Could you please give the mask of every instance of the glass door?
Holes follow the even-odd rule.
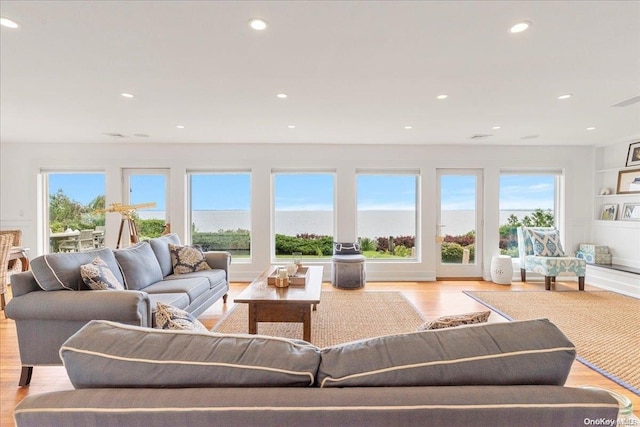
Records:
[[[169,169],[123,169],[123,204],[133,208],[131,217],[135,223],[138,240],[147,239],[157,237],[170,230],[168,198],[168,187]],[[119,239],[125,235],[127,229],[122,227],[128,219],[123,214]]]
[[[437,198],[438,204],[436,220],[436,241],[438,258],[436,270],[437,278],[482,278],[482,199],[482,171],[474,169],[437,169]]]

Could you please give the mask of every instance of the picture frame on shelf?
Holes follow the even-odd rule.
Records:
[[[616,191],[617,194],[640,194],[640,168],[636,169],[622,170],[618,172],[617,190]]]
[[[611,221],[616,220],[617,216],[618,204],[604,204],[602,208],[600,219],[602,220],[606,220]]]
[[[625,166],[627,167],[634,166],[640,166],[640,141],[638,142],[630,143],[627,158]]]
[[[621,220],[636,221],[640,221],[640,203],[624,203],[621,215]]]

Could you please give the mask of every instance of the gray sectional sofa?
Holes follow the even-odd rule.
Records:
[[[75,253],[59,253],[40,256],[31,261],[31,270],[11,277],[13,297],[6,307],[6,316],[15,320],[16,324],[22,369],[19,385],[29,385],[34,365],[58,365],[62,363],[58,352],[62,343],[91,320],[101,319],[145,327],[153,327],[156,302],[162,302],[187,311],[197,317],[222,297],[225,303],[229,286],[228,274],[231,257],[228,252],[204,252],[205,258],[211,269],[184,274],[173,274],[169,244],[180,245],[179,237],[175,234],[170,234],[115,251],[107,248]],[[99,256],[126,290],[90,290],[83,281],[80,272],[80,266],[91,262]]]
[[[88,426],[210,426],[214,425],[253,426],[484,426],[563,426],[614,425],[618,410],[617,401],[604,391],[563,386],[575,357],[575,348],[556,326],[545,319],[517,322],[484,324],[379,337],[320,349],[304,341],[254,335],[231,335],[201,332],[150,329],[106,321],[92,321],[62,344],[60,354],[75,389],[29,396],[16,406],[14,417],[18,427],[83,425]]]

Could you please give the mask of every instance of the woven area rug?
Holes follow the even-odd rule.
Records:
[[[325,347],[356,340],[378,336],[415,331],[424,321],[421,315],[411,303],[399,292],[365,292],[334,291],[322,293],[321,302],[312,313],[311,342],[318,347]],[[211,330],[222,333],[248,333],[248,304],[238,304]],[[302,323],[275,323],[258,323],[258,333],[273,336],[302,339]]]
[[[576,346],[579,361],[608,377],[640,396],[640,300],[608,291],[582,292],[556,292],[544,291],[540,292],[494,291],[463,292],[497,312],[512,320],[524,320],[538,318],[547,318],[559,327],[563,332]]]

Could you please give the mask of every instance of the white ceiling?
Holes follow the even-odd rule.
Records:
[[[18,30],[1,27],[0,141],[6,143],[50,142],[231,143],[301,143],[601,145],[640,138],[640,103],[618,108],[611,105],[640,95],[640,1],[287,1],[0,1],[0,14],[21,24]],[[247,26],[251,17],[261,17],[269,22],[268,30],[258,33]],[[526,19],[533,23],[525,33],[510,34],[509,26]],[[493,134],[480,140],[470,140],[473,134]],[[122,91],[136,94],[132,100],[121,97]],[[566,101],[556,99],[567,92],[574,96]],[[275,97],[280,91],[289,95],[285,100]],[[441,93],[450,95],[445,101],[435,99]],[[127,137],[117,138],[104,133],[118,133]]]

